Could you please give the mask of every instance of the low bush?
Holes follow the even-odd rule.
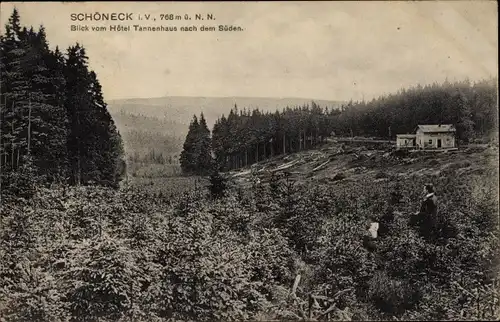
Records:
[[[343,173],[340,172],[338,173],[333,177],[333,181],[337,181],[342,180],[346,178],[346,175]]]

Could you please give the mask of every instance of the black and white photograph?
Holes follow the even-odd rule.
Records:
[[[0,3],[0,322],[231,321],[500,321],[500,250],[498,90],[498,2],[480,1],[128,1],[76,2],[8,1]]]

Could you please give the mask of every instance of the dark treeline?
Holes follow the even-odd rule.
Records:
[[[341,133],[347,134],[351,129],[355,135],[362,135],[395,138],[396,134],[403,133],[414,133],[417,124],[453,124],[457,130],[457,139],[463,142],[468,142],[473,139],[487,137],[497,130],[498,108],[497,98],[498,82],[496,77],[473,83],[467,80],[452,82],[446,81],[441,84],[435,83],[431,85],[413,87],[408,89],[403,89],[394,94],[381,97],[368,102],[350,103],[342,107],[342,113],[332,120],[330,126]]]
[[[237,168],[251,164],[279,154],[299,151],[310,148],[324,141],[331,131],[328,121],[329,117],[339,114],[336,110],[329,110],[321,108],[313,101],[310,105],[292,108],[287,107],[283,112],[264,113],[257,109],[250,111],[244,109],[239,111],[237,105],[232,109],[227,118],[223,116],[215,122],[212,134],[212,145],[216,163],[220,168],[225,170]]]
[[[123,151],[121,138],[103,100],[102,89],[95,73],[88,68],[88,59],[85,49],[79,44],[69,47],[64,55],[58,48],[50,50],[43,25],[36,31],[32,28],[21,27],[19,14],[15,8],[5,27],[5,31],[0,40],[1,68],[0,155],[1,165],[2,191],[16,184],[16,179],[29,170],[30,176],[44,183],[61,182],[72,184],[84,184],[93,183],[103,185],[116,186],[123,170],[124,164],[121,158]]]
[[[450,83],[448,80],[443,83],[404,89],[396,93],[368,101],[356,102],[351,101],[342,105],[340,109],[319,107],[314,101],[307,105],[288,108],[281,111],[263,113],[259,109],[249,110],[239,110],[236,105],[227,116],[223,116],[216,121],[212,133],[212,148],[215,161],[220,171],[243,167],[276,155],[296,152],[316,146],[324,141],[332,133],[339,136],[367,136],[393,140],[398,133],[414,133],[417,124],[453,124],[457,129],[457,140],[466,143],[478,138],[488,138],[497,128],[498,109],[497,104],[497,78],[472,83],[468,80]],[[197,172],[190,169],[189,173]]]

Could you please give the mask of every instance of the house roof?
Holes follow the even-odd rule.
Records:
[[[455,132],[456,130],[453,125],[449,124],[440,124],[438,125],[418,125],[418,129],[422,130],[425,133],[434,133],[451,132]]]

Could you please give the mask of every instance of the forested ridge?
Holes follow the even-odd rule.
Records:
[[[346,136],[363,136],[394,140],[397,134],[414,133],[417,124],[453,124],[457,130],[457,138],[460,143],[467,143],[478,139],[487,141],[495,136],[498,126],[497,77],[474,82],[467,80],[413,87],[368,101],[355,102],[351,101],[342,105],[340,109],[321,107],[313,101],[302,106],[288,107],[281,111],[272,112],[263,112],[258,109],[250,110],[236,106],[230,111],[227,117],[223,115],[216,121],[211,134],[211,144],[217,167],[224,170],[240,168],[276,155],[296,152],[311,148],[323,142],[329,135]],[[192,141],[192,133],[187,136]]]
[[[22,27],[19,14],[15,8],[5,27],[5,33],[0,37],[1,91],[1,107],[0,116],[1,124],[0,149],[2,193],[17,189],[23,180],[37,181],[38,184],[51,183],[86,184],[91,183],[109,186],[116,186],[124,169],[122,140],[104,102],[101,86],[94,71],[89,69],[87,53],[84,47],[78,43],[68,48],[64,55],[57,46],[54,51],[49,48],[49,42],[43,26],[37,31],[32,27]]]
[[[244,107],[248,109],[259,108],[263,110],[272,112],[276,110],[281,110],[287,106],[300,106],[310,102],[311,98],[277,97],[256,97],[234,96],[215,96],[211,97],[199,96],[179,96],[169,95],[164,97],[111,100],[108,101],[108,107],[111,113],[114,117],[119,116],[123,110],[130,114],[141,115],[163,119],[167,119],[178,124],[189,124],[194,114],[198,115],[203,112],[207,121],[209,128],[212,128],[215,120],[223,114],[227,114],[230,109],[236,105]],[[339,107],[342,102],[338,101],[315,100],[316,103],[322,106],[335,107]]]

